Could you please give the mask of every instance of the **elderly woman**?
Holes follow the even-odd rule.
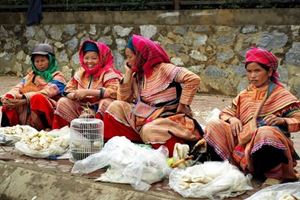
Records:
[[[79,117],[89,117],[88,115],[95,115],[95,117],[101,119],[106,109],[111,102],[117,98],[117,88],[122,74],[114,68],[113,56],[111,51],[108,46],[103,43],[90,40],[83,41],[83,43],[79,51],[80,62],[81,66],[72,79],[68,83],[65,89],[64,96],[58,101],[58,105],[55,113],[52,127],[55,129],[60,128],[64,126],[69,125],[72,120]],[[90,113],[84,113],[87,109]]]
[[[251,48],[246,54],[246,60],[245,67],[250,85],[234,99],[231,106],[223,110],[220,115],[220,120],[209,123],[206,128],[205,133],[205,140],[223,160],[228,160],[232,163],[237,165],[245,172],[249,172],[260,178],[267,178],[264,183],[268,185],[279,183],[282,181],[297,179],[296,172],[294,168],[296,164],[295,159],[297,155],[293,147],[293,143],[290,139],[290,132],[295,132],[300,130],[300,103],[297,98],[284,88],[280,82],[277,70],[278,64],[277,58],[270,52],[261,48]]]
[[[1,99],[3,106],[2,110],[3,114],[1,125],[4,126],[11,126],[19,124],[23,125],[27,124],[32,126],[39,130],[52,128],[51,127],[53,119],[53,114],[56,106],[56,102],[63,92],[66,82],[62,73],[58,69],[57,62],[54,55],[54,51],[52,46],[48,44],[39,44],[34,47],[31,55],[32,67],[32,71],[27,74],[21,81],[21,82],[4,95]]]
[[[125,53],[127,58],[126,63],[126,73],[118,89],[117,98],[120,101],[114,101],[108,108],[104,117],[105,130],[104,137],[107,140],[115,136],[125,136],[132,141],[150,144],[156,149],[161,145],[165,145],[169,149],[169,153],[172,154],[175,143],[184,143],[187,141],[197,141],[200,137],[199,130],[201,129],[191,115],[190,105],[199,86],[200,80],[198,76],[184,68],[178,67],[171,64],[166,52],[157,43],[138,35],[133,35],[129,40]]]

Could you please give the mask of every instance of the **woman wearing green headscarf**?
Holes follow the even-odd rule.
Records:
[[[2,117],[1,126],[13,126],[18,124],[23,125],[29,125],[39,130],[51,128],[53,118],[53,114],[56,106],[56,102],[63,92],[66,82],[62,73],[58,70],[58,66],[54,54],[53,47],[48,44],[39,44],[34,47],[31,57],[32,65],[32,71],[27,74],[21,81],[21,82],[14,87],[1,98],[1,101],[3,105],[2,110]]]

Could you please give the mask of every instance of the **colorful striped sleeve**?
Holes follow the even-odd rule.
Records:
[[[110,81],[106,81],[104,85],[105,89],[105,94],[107,95],[104,95],[110,98],[115,99],[117,98],[117,92],[119,83],[119,79],[115,78],[113,79],[108,80]]]
[[[175,82],[177,82],[181,84],[182,88],[182,93],[180,99],[180,103],[187,105],[190,105],[199,87],[200,83],[200,77],[192,72],[184,68],[180,68],[180,70],[179,71],[175,77]]]
[[[292,114],[285,118],[284,119],[287,125],[287,127],[289,132],[295,132],[300,131],[300,108],[296,110],[293,111],[295,112],[292,112]]]

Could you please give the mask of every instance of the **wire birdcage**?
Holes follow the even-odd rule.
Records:
[[[81,160],[93,154],[98,152],[102,149],[103,145],[103,139],[104,125],[102,121],[102,120],[94,118],[78,118],[71,121],[71,125],[70,152],[70,161],[74,161]]]

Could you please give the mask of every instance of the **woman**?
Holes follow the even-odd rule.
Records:
[[[277,58],[270,52],[261,48],[253,48],[246,52],[246,61],[245,66],[247,73],[247,77],[250,83],[247,89],[241,92],[233,101],[231,106],[223,110],[220,115],[220,120],[211,123],[207,125],[205,133],[205,138],[207,142],[223,160],[228,160],[239,167],[245,172],[249,172],[260,178],[267,178],[264,184],[269,185],[275,184],[284,181],[297,179],[296,173],[294,168],[296,164],[295,159],[296,154],[290,137],[290,132],[295,132],[300,130],[300,103],[297,98],[285,89],[280,82],[277,70],[278,64]]]
[[[108,46],[103,43],[87,40],[82,45],[79,51],[79,55],[81,67],[75,74],[73,78],[68,82],[64,93],[65,97],[61,98],[58,103],[54,118],[53,127],[55,129],[60,128],[64,126],[69,125],[72,120],[87,113],[83,112],[87,109],[91,112],[95,112],[96,117],[101,119],[104,112],[110,103],[115,99],[116,99],[118,86],[121,75],[114,67],[112,53]]]
[[[21,82],[4,95],[1,99],[3,106],[2,110],[3,114],[2,121],[2,126],[13,126],[18,124],[25,125],[25,124],[30,125],[38,130],[51,128],[54,110],[56,106],[56,102],[63,92],[66,82],[62,73],[57,70],[58,66],[54,54],[53,47],[48,44],[39,44],[34,47],[31,57],[32,65],[32,71],[23,78]]]
[[[127,58],[126,63],[126,72],[123,79],[120,84],[117,95],[118,101],[114,101],[109,107],[104,116],[104,125],[105,123],[104,135],[105,141],[115,136],[125,136],[132,141],[150,144],[156,149],[161,145],[167,146],[170,154],[172,154],[175,143],[183,143],[187,141],[196,141],[200,138],[199,129],[196,124],[196,121],[191,118],[192,113],[189,106],[199,86],[200,80],[198,76],[184,68],[177,67],[170,63],[169,58],[164,50],[156,43],[139,35],[133,35],[129,40],[125,53]]]

